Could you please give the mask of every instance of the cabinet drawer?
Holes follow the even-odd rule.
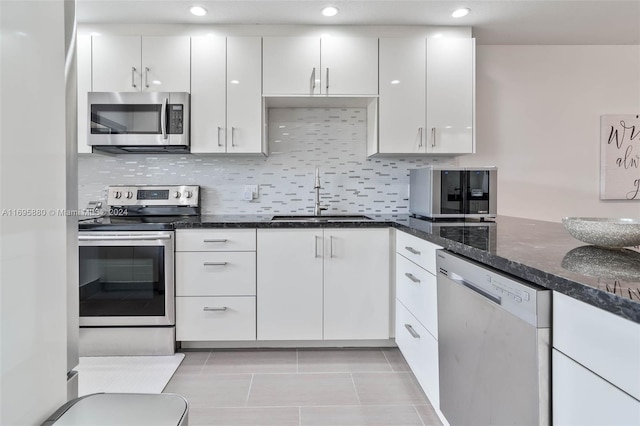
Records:
[[[396,302],[396,326],[395,337],[397,345],[405,358],[415,376],[431,403],[435,407],[439,407],[439,379],[438,342],[419,322],[406,308],[402,303]],[[416,334],[412,336],[412,332]]]
[[[435,276],[400,255],[396,255],[396,297],[420,322],[437,340],[437,285]]]
[[[560,293],[553,292],[553,347],[560,351],[637,399],[640,400],[640,329],[640,324],[633,322]]]
[[[247,296],[256,294],[256,252],[176,252],[176,296]]]
[[[566,356],[553,349],[552,354],[553,373],[552,382],[553,410],[553,424],[558,425],[640,425],[640,402]]]
[[[436,258],[435,251],[441,247],[419,238],[403,232],[396,232],[396,252],[400,254],[435,275],[437,274],[435,260]]]
[[[239,229],[231,230],[227,229],[213,230],[201,230],[180,230],[176,231],[176,251],[256,251],[256,229]]]
[[[176,340],[181,341],[231,341],[256,340],[256,312],[255,297],[176,297]]]

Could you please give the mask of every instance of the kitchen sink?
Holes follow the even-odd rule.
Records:
[[[359,215],[325,215],[321,216],[307,215],[283,215],[281,216],[273,216],[271,220],[274,221],[284,221],[307,222],[341,222],[364,221],[368,221],[373,220],[367,216]]]

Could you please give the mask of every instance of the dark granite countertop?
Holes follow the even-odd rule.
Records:
[[[203,215],[199,219],[174,223],[175,229],[205,228],[280,228],[303,227],[310,228],[325,227],[329,228],[378,227],[390,226],[426,240],[498,270],[549,289],[557,291],[640,324],[640,252],[631,249],[609,250],[584,244],[570,236],[561,223],[548,222],[501,216],[494,222],[432,222],[413,218],[408,215],[368,215],[372,221],[336,222],[322,223],[287,221],[272,222],[271,215],[243,215],[211,216]]]

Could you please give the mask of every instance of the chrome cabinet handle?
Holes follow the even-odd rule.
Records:
[[[313,66],[311,78],[312,82],[312,95],[314,91],[315,93],[316,85],[316,76],[315,78],[316,72],[316,68],[314,67]]]
[[[326,72],[326,88],[328,94],[329,86],[329,67],[327,67]]]
[[[136,88],[138,86],[135,83],[135,78],[136,68],[134,67],[132,67],[132,80],[131,84],[133,88]]]
[[[223,127],[219,126],[217,128],[217,137],[218,143],[216,144],[220,147],[222,146],[221,142],[220,133]]]
[[[165,98],[165,101],[162,106],[161,115],[161,126],[163,137],[164,140],[168,139],[167,124],[167,119],[166,114],[167,116],[168,102],[168,98]]]
[[[432,136],[432,147],[435,147],[436,145],[436,129],[434,126],[431,130]]]
[[[314,235],[314,257],[316,258],[320,257],[318,255],[318,238],[320,238],[316,235],[315,237]]]
[[[410,324],[404,324],[405,327],[412,336],[412,337],[417,338],[418,338],[419,340],[420,336],[413,328]]]
[[[232,146],[236,146],[235,141],[235,127],[232,127],[231,130],[231,144]]]
[[[420,280],[410,273],[405,273],[405,276],[409,278],[412,282],[416,283],[420,283],[422,281]]]
[[[413,248],[409,246],[406,246],[405,249],[411,253],[415,255],[420,255],[421,253],[420,251],[416,250]]]
[[[96,235],[79,235],[78,238],[79,241],[145,241],[160,240],[171,239],[171,235],[162,234],[160,235],[119,235],[106,235],[102,236]]]
[[[419,146],[420,148],[423,147],[423,127],[419,127],[418,131],[419,133]]]
[[[150,70],[148,67],[145,67],[145,87],[148,88],[149,88],[148,75],[148,74]]]
[[[205,307],[204,306],[203,311],[207,312],[208,311],[227,311],[228,309],[229,308],[225,306],[223,307]]]
[[[335,237],[331,236],[330,237],[330,258],[331,258],[335,257],[333,255],[333,238]]]
[[[224,243],[228,241],[227,239],[204,239],[203,242],[206,243]]]
[[[227,262],[204,262],[203,265],[206,266],[226,266],[227,264]]]

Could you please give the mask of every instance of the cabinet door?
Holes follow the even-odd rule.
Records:
[[[226,149],[225,138],[226,114],[226,37],[208,37],[192,37],[191,74],[191,153],[224,153]]]
[[[426,38],[381,38],[380,43],[380,59],[379,106],[380,116],[378,153],[401,154],[422,154],[426,152],[425,126],[426,114],[425,110],[426,82],[425,74],[426,58]]]
[[[324,37],[321,42],[321,59],[322,73],[320,77],[321,83],[321,93],[328,95],[378,95],[378,39],[369,37]]]
[[[263,42],[263,95],[311,95],[320,93],[320,39],[316,37],[264,37]]]
[[[257,330],[258,340],[321,340],[323,323],[323,277],[322,239],[323,233],[321,229],[259,229],[257,235]]]
[[[345,339],[389,339],[389,318],[389,266],[390,262],[389,247],[390,234],[388,228],[381,229],[325,229],[324,296],[324,340]]]
[[[93,36],[92,41],[92,91],[117,92],[136,92],[141,90],[142,83],[141,56],[141,37],[137,36]]]
[[[475,39],[437,38],[439,39],[427,38],[427,62],[426,66],[427,84],[426,108],[427,118],[427,153],[472,153],[474,149],[473,127],[474,123],[475,73]]]
[[[640,425],[640,402],[602,378],[558,351],[554,349],[552,353],[553,372],[552,383],[553,409],[553,425],[574,425],[578,426],[597,425]]]
[[[91,90],[91,37],[87,35],[80,35],[77,39],[77,118],[77,133],[78,153],[92,153],[92,148],[87,144],[88,132],[88,94]]]
[[[183,92],[190,92],[190,36],[145,36],[142,40],[142,91]]]
[[[227,37],[227,153],[262,153],[262,91],[261,87],[262,53],[261,37]]]

